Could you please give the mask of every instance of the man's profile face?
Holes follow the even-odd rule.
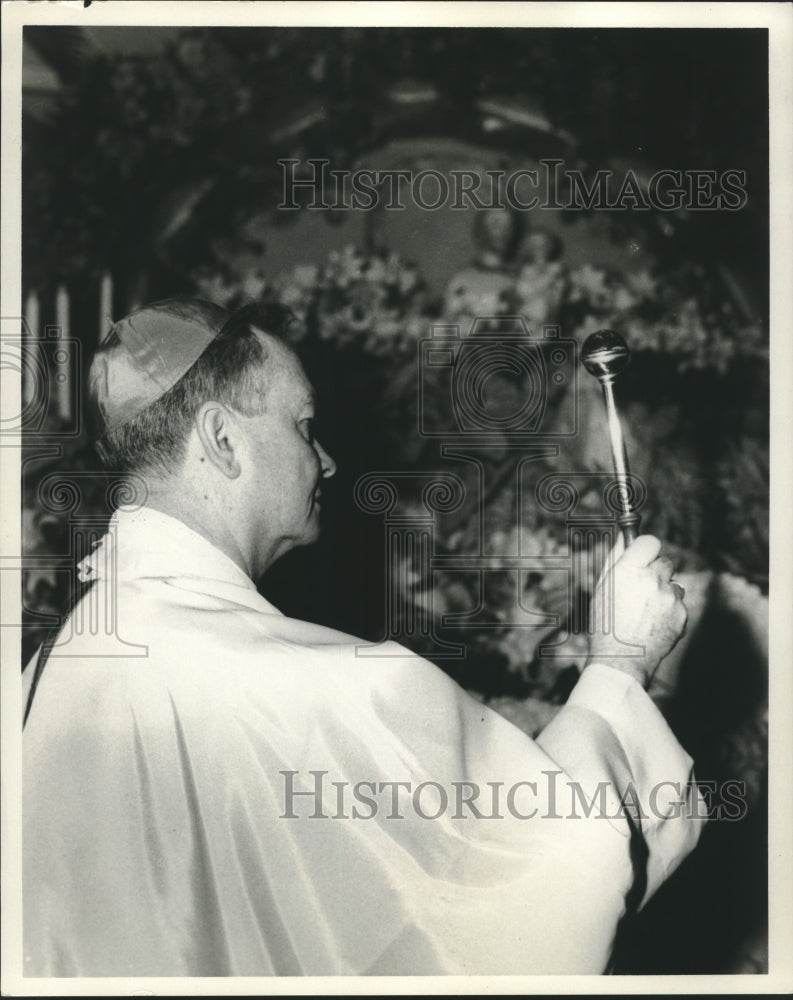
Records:
[[[297,545],[308,544],[318,539],[322,481],[335,473],[335,464],[314,435],[315,402],[313,390],[298,359],[290,349],[274,338],[262,333],[260,337],[267,353],[266,369],[265,412],[260,416],[242,418],[248,440],[242,474],[246,493],[245,508],[251,518],[262,547],[255,567],[259,573],[276,558]]]

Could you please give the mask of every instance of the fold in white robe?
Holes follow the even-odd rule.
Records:
[[[695,844],[701,827],[690,759],[638,683],[604,665],[587,668],[567,704],[536,742],[471,697],[435,666],[392,643],[362,658],[358,639],[281,615],[233,562],[179,521],[145,509],[116,515],[100,547],[80,566],[84,578],[99,580],[70,618],[41,675],[23,737],[24,969],[27,976],[217,976],[240,975],[598,973],[606,969],[627,895],[638,878],[640,895],[648,898]],[[607,782],[610,804],[634,788],[644,852],[636,852],[624,814],[571,807],[569,778],[593,795],[599,782]],[[477,783],[481,818],[453,799],[460,781]],[[356,784],[378,809],[355,797]],[[436,809],[448,791],[449,809]]]

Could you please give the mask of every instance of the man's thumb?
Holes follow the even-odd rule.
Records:
[[[600,586],[603,581],[611,570],[616,562],[622,555],[625,550],[625,544],[622,532],[619,532],[616,541],[614,545],[607,555],[596,586]]]

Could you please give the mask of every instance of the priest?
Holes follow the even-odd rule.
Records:
[[[254,583],[284,552],[318,538],[323,489],[336,468],[317,436],[312,387],[285,338],[283,312],[253,306],[232,315],[205,301],[169,300],[142,308],[116,324],[92,361],[88,388],[99,420],[97,447],[109,470],[125,472],[139,487],[138,501],[116,511],[102,540],[78,567],[86,591],[55,642],[27,667],[23,745],[24,969],[27,976],[235,976],[600,973],[607,971],[620,919],[647,900],[696,844],[704,814],[691,763],[644,689],[682,632],[687,612],[657,539],[647,535],[613,554],[596,590],[593,622],[613,621],[624,646],[615,647],[614,628],[594,627],[588,661],[570,699],[536,741],[469,696],[438,668],[393,642],[358,657],[362,640],[284,615],[260,595]]]

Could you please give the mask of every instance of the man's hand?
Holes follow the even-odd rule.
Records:
[[[626,549],[621,539],[610,554],[596,588],[590,608],[588,663],[599,662],[629,674],[646,688],[660,662],[671,650],[684,632],[688,613],[683,603],[684,591],[678,584],[671,582],[673,567],[670,561],[659,557],[661,542],[653,536],[642,535]]]

